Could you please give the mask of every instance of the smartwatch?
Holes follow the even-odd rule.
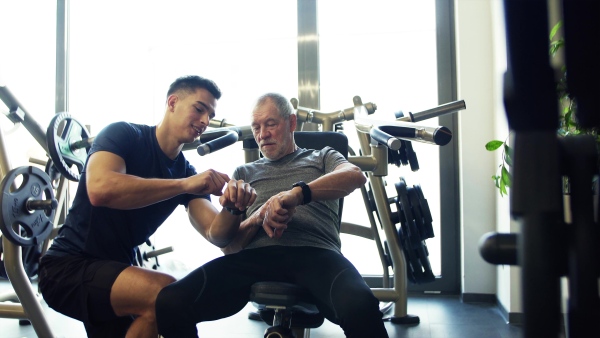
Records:
[[[227,210],[227,211],[233,215],[237,215],[236,216],[244,214],[246,210],[243,210],[243,211],[236,208],[223,207]]]
[[[311,193],[311,191],[309,187],[305,182],[301,181],[298,182],[293,184],[292,187],[292,188],[297,187],[301,187],[303,195],[303,205],[305,205],[311,202],[312,198]]]

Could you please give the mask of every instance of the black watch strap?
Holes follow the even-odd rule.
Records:
[[[311,202],[312,198],[312,196],[311,191],[309,187],[305,182],[301,181],[298,182],[293,184],[292,187],[292,188],[297,187],[301,187],[303,194],[303,205],[305,205]]]
[[[223,207],[227,210],[227,211],[233,215],[241,215],[245,213],[245,210],[242,211],[236,208]]]

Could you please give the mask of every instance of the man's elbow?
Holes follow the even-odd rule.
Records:
[[[214,245],[218,247],[224,252],[226,251],[228,246],[231,242],[232,241],[222,240],[210,240],[210,242]]]
[[[88,197],[90,202],[92,206],[97,207],[101,207],[108,206],[109,201],[111,200],[110,193],[105,190],[100,189],[96,189],[88,187]]]
[[[214,245],[218,247],[222,250],[226,249],[227,246],[232,242],[233,238],[233,236],[213,236],[209,234],[207,237],[207,240]]]
[[[352,168],[353,180],[356,184],[356,188],[358,188],[362,186],[367,182],[367,178],[366,177],[363,173],[361,169],[355,166],[355,167]]]
[[[225,256],[226,255],[232,254],[238,252],[230,245],[227,246],[223,247],[222,246],[221,250]]]

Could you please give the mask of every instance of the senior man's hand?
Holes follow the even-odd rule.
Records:
[[[249,183],[247,183],[242,180],[237,180],[231,179],[227,184],[223,193],[219,198],[219,202],[223,207],[236,208],[242,211],[246,209],[249,206],[253,204],[257,197],[255,189],[251,187]]]
[[[296,196],[290,191],[284,191],[270,198],[264,206],[263,228],[269,237],[274,238],[280,238],[287,227],[288,222],[291,220],[296,210],[297,202]]]

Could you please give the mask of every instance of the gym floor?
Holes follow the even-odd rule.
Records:
[[[416,325],[397,325],[387,321],[385,325],[390,337],[449,338],[455,337],[466,338],[501,338],[522,337],[522,331],[519,326],[508,324],[504,321],[499,309],[495,305],[486,303],[462,303],[458,295],[410,295],[408,301],[408,313],[420,317],[420,323]],[[248,319],[247,314],[255,308],[250,303],[245,309],[233,316],[216,321],[198,324],[199,335],[204,338],[237,338],[262,337],[264,330],[268,327],[264,323]],[[42,301],[42,305],[49,324],[55,337],[74,338],[86,337],[83,325],[77,321],[62,315],[52,310]],[[0,337],[5,338],[33,338],[37,337],[32,325],[19,325],[19,320],[0,318]],[[311,338],[332,338],[345,337],[342,331],[338,326],[326,321],[321,327],[311,330]],[[14,292],[12,287],[7,280],[0,280],[0,294]]]

